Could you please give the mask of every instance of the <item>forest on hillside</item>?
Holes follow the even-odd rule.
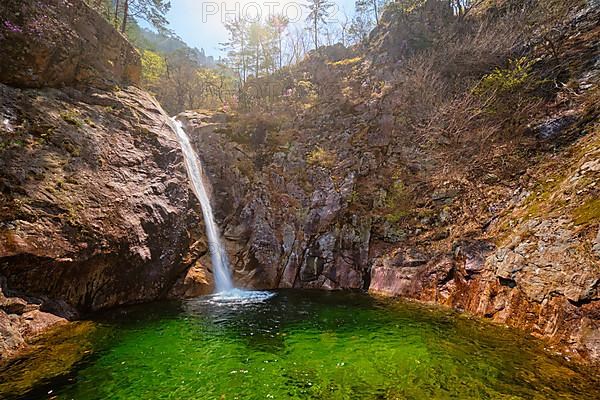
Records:
[[[1,0],[0,5],[0,398],[9,400],[200,399],[396,400],[499,399],[513,400],[600,399],[600,32],[599,0],[284,0],[279,11],[267,3],[178,0]]]
[[[166,17],[171,5],[169,0],[86,0],[90,5],[97,10],[129,39],[142,53],[144,87],[151,91],[169,112],[174,113],[189,109],[237,106],[240,101],[246,106],[257,97],[257,91],[281,91],[275,95],[281,95],[284,88],[256,89],[264,83],[257,81],[278,71],[290,71],[308,55],[324,48],[339,46],[348,48],[365,45],[370,33],[378,26],[383,15],[386,11],[409,13],[423,4],[423,0],[357,0],[350,14],[326,0],[309,0],[298,5],[304,12],[301,17],[292,20],[282,13],[262,13],[245,15],[240,9],[237,15],[227,14],[222,21],[229,34],[229,39],[221,43],[225,57],[206,56],[204,49],[189,48],[170,28]],[[446,0],[445,4],[450,12],[459,20],[464,19],[474,7],[481,6],[482,0]]]

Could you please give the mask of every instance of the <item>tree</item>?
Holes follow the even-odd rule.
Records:
[[[99,13],[109,22],[113,22],[113,15],[115,7],[114,6],[116,0],[83,0],[86,4]]]
[[[158,30],[163,31],[167,30],[168,21],[165,16],[171,7],[170,0],[115,0],[115,20],[118,20],[119,11],[122,14],[120,30],[124,34],[127,28],[127,24],[130,18],[139,18],[148,22]]]
[[[270,27],[276,32],[277,38],[277,50],[278,54],[279,68],[281,68],[283,63],[282,62],[282,37],[283,33],[289,24],[289,18],[283,15],[278,14],[270,16],[267,22]]]
[[[287,45],[289,53],[288,59],[286,60],[286,64],[293,64],[300,61],[304,55],[307,51],[307,47],[308,38],[306,37],[308,32],[297,25],[292,25],[288,36]]]
[[[381,0],[357,0],[355,4],[356,14],[364,17],[369,16],[370,18],[374,18],[376,26],[379,24],[379,11],[381,4]]]
[[[152,92],[169,113],[174,114],[187,109],[195,109],[203,107],[212,108],[226,104],[235,91],[235,76],[232,71],[222,67],[213,68],[201,66],[198,61],[194,49],[179,49],[166,55],[147,50],[142,53],[142,83],[145,88]]]
[[[338,22],[340,27],[341,41],[343,46],[347,46],[348,42],[348,36],[349,30],[351,26],[351,22],[348,16],[345,11],[341,14],[341,16],[338,20]]]
[[[181,110],[194,108],[196,93],[197,77],[196,72],[198,67],[191,57],[189,51],[183,49],[179,49],[167,57],[167,78],[169,85],[174,91],[173,98],[170,102],[174,104],[177,109]]]
[[[318,43],[319,27],[321,23],[326,23],[326,19],[329,15],[329,9],[334,5],[328,0],[308,0],[309,2],[306,6],[310,12],[305,20],[311,24],[314,38],[315,50],[318,49]]]
[[[217,69],[209,69],[207,68],[199,70],[199,74],[202,80],[204,80],[211,95],[217,98],[221,104],[225,105],[227,103],[226,96],[233,94],[233,90],[235,86],[235,80],[230,70],[223,66],[217,66]]]
[[[226,42],[221,44],[224,50],[227,50],[227,58],[231,67],[237,71],[241,84],[245,83],[247,79],[248,65],[248,52],[248,25],[245,19],[239,17],[226,21],[225,26],[229,34],[229,40]]]
[[[469,12],[475,7],[483,3],[483,0],[448,0],[450,5],[454,12],[460,19],[464,19]]]
[[[248,32],[248,42],[249,46],[253,49],[251,57],[254,70],[254,76],[258,79],[260,72],[262,59],[264,58],[264,52],[260,52],[264,47],[264,43],[266,32],[263,26],[260,22],[254,22],[249,25]]]
[[[272,72],[283,64],[282,45],[282,35],[289,22],[286,18],[279,16],[271,16],[265,21],[256,21],[247,23],[239,17],[226,23],[225,26],[229,33],[230,38],[228,42],[222,44],[224,49],[228,51],[228,60],[233,69],[237,70],[240,77],[241,86],[246,83],[250,72],[254,72],[254,77],[258,77],[262,74]]]
[[[369,33],[373,28],[373,23],[371,19],[367,16],[363,14],[362,15],[357,13],[354,18],[348,30],[348,35],[351,37],[353,41],[358,42],[365,40]]]
[[[160,84],[161,79],[164,77],[167,71],[167,64],[164,58],[156,52],[148,50],[143,50],[141,59],[142,65],[142,85],[152,92],[155,92]]]

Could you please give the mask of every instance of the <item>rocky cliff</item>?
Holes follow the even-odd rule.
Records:
[[[363,48],[342,51],[337,47],[311,54],[302,64],[252,84],[265,90],[255,90],[244,100],[250,112],[236,114],[186,113],[181,115],[207,169],[218,198],[217,213],[224,230],[238,281],[253,287],[286,287],[336,289],[367,289],[373,293],[441,303],[501,322],[524,328],[577,357],[595,360],[600,359],[600,288],[598,160],[599,9],[596,3],[527,2],[503,1],[477,11],[468,19],[458,19],[438,2],[427,2],[423,8],[411,11],[391,8]],[[280,87],[282,95],[273,94],[273,87]]]
[[[259,136],[272,128],[261,122],[250,121],[249,126],[254,132],[244,132],[251,136],[248,143],[232,140],[233,130],[244,129],[239,126],[231,126],[225,114],[202,114],[190,112],[180,115],[206,168],[214,189],[214,197],[222,200],[217,203],[218,216],[223,222],[224,236],[238,281],[242,285],[258,288],[290,288],[359,289],[366,288],[366,275],[371,224],[370,217],[351,216],[346,220],[339,219],[353,191],[357,174],[350,171],[347,176],[332,178],[328,169],[307,165],[302,152],[295,149],[287,153],[266,147]],[[286,179],[287,174],[295,174],[292,179]]]
[[[181,151],[168,117],[152,97],[134,86],[140,67],[138,52],[102,18],[79,1],[48,1],[41,2],[3,1],[0,23],[2,58],[0,62],[0,278],[0,345],[3,357],[32,335],[55,323],[76,317],[80,313],[117,305],[151,300],[165,296],[198,253],[206,252],[205,243],[197,242],[202,232],[198,223],[197,204],[189,187]]]
[[[180,115],[211,180],[216,211],[239,285],[257,288],[363,289],[374,293],[440,303],[528,330],[576,357],[600,360],[600,265],[598,117],[600,62],[597,2],[526,1],[507,0],[487,3],[467,17],[456,17],[442,2],[428,1],[421,7],[406,9],[394,2],[364,45],[349,50],[337,45],[311,53],[304,62],[251,83],[238,113],[187,112]],[[80,1],[45,1],[37,9],[32,2],[3,2],[0,39],[9,56],[0,61],[2,124],[0,128],[0,327],[3,351],[20,346],[27,337],[80,312],[167,296],[192,296],[204,293],[211,287],[210,265],[179,149],[166,115],[150,96],[135,87],[140,62],[134,49]]]
[[[11,86],[32,88],[69,86],[91,84],[97,87],[103,85],[135,83],[139,81],[141,73],[140,55],[103,17],[89,7],[81,0],[46,0],[37,2],[16,0],[5,0],[0,6],[0,46],[3,56],[0,66],[0,82]]]

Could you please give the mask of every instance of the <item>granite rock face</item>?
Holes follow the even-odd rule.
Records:
[[[182,120],[205,168],[208,179],[212,185],[214,204],[238,284],[255,288],[293,288],[356,289],[365,288],[370,228],[370,218],[349,218],[343,211],[355,184],[355,174],[351,173],[336,183],[325,169],[309,168],[310,185],[314,188],[309,194],[295,181],[275,172],[302,160],[292,161],[278,154],[263,157],[256,146],[240,146],[227,135],[227,115],[189,112],[177,116]],[[210,262],[206,256],[203,262],[209,266]],[[248,170],[252,170],[252,178],[248,177]]]
[[[110,86],[117,84],[135,84],[139,82],[141,73],[141,58],[136,49],[100,15],[89,7],[81,0],[45,0],[41,1],[5,0],[0,6],[0,47],[2,51],[2,62],[0,62],[0,82],[11,86],[35,88],[69,86],[79,85]]]
[[[540,166],[532,174],[539,180],[529,189],[517,190],[506,208],[477,240],[453,242],[454,251],[425,257],[418,263],[407,262],[405,253],[414,249],[399,248],[392,253],[376,259],[372,266],[370,292],[379,294],[405,297],[441,303],[498,321],[530,330],[534,335],[546,338],[552,345],[588,360],[598,360],[600,355],[600,256],[595,249],[599,224],[600,208],[599,197],[600,173],[595,167],[600,160],[600,132],[594,132],[579,140],[562,159],[550,161]]]
[[[132,86],[116,92],[89,88],[85,92],[74,89],[16,89],[2,85],[0,109],[6,121],[2,129],[3,146],[0,152],[0,207],[2,214],[0,229],[0,274],[7,278],[8,287],[29,294],[41,294],[66,301],[82,310],[94,310],[115,305],[154,299],[164,294],[185,269],[183,260],[192,244],[202,232],[195,213],[189,211],[197,204],[189,187],[181,151],[168,119],[158,104],[146,93]]]
[[[189,266],[203,267],[195,261],[205,252],[198,203],[189,185],[181,150],[169,118],[151,95],[129,84],[139,81],[140,63],[138,52],[99,15],[79,0],[33,2],[8,0],[0,5],[0,162],[0,276],[4,295],[0,296],[1,347],[4,353],[21,345],[53,324],[77,318],[78,314],[115,306],[166,297],[175,283],[184,280]],[[210,288],[210,273],[203,271],[209,278],[203,283]]]

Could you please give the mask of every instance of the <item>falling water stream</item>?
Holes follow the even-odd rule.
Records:
[[[204,183],[202,166],[180,121],[172,119],[177,136],[184,155],[186,168],[195,194],[200,202],[205,223],[215,283],[215,289],[216,293],[231,292],[234,288],[227,255],[220,238],[220,233],[214,218],[209,196]]]
[[[172,117],[173,125],[183,152],[187,171],[195,194],[200,202],[205,223],[215,283],[215,293],[211,298],[212,302],[226,304],[243,304],[263,301],[273,296],[273,293],[265,291],[253,291],[241,290],[234,287],[226,251],[221,241],[220,232],[215,221],[209,196],[206,188],[202,165],[193,148],[181,122]]]

